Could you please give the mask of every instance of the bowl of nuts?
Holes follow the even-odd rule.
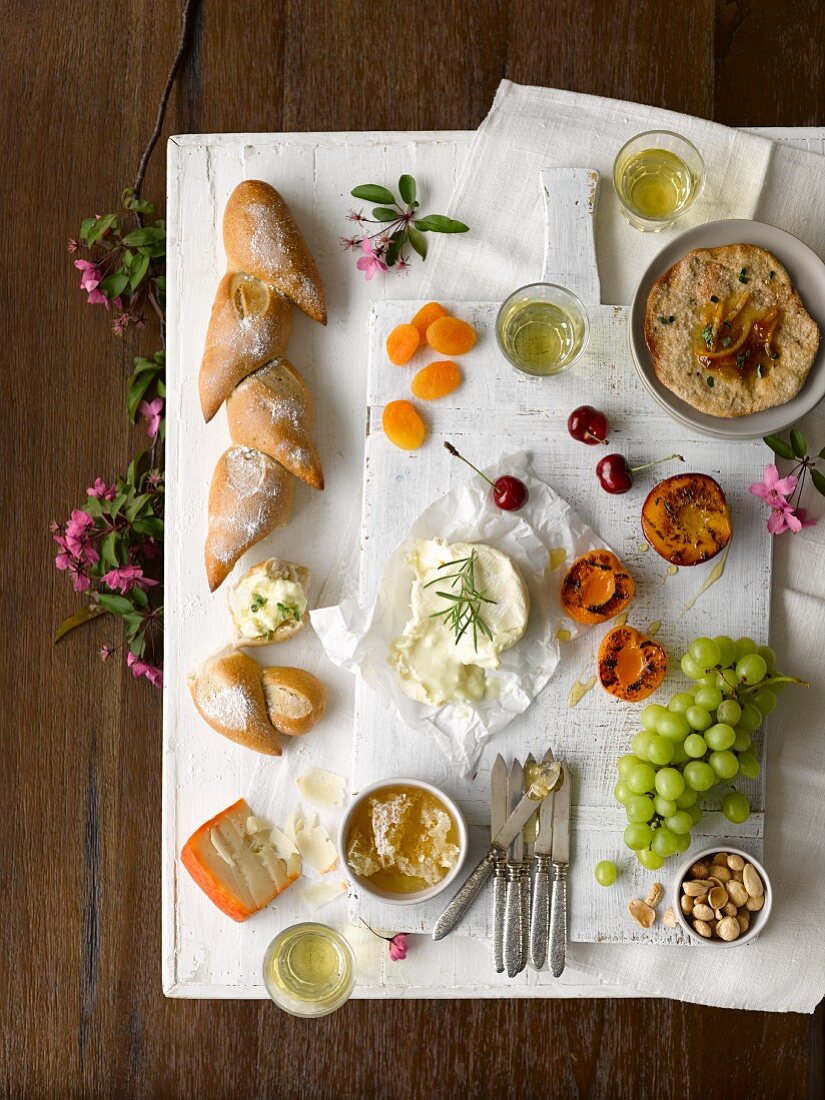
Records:
[[[690,941],[720,947],[734,947],[755,938],[765,927],[771,911],[772,894],[768,877],[761,863],[748,853],[732,847],[722,851],[710,847],[693,856],[681,867],[674,884],[674,912]]]

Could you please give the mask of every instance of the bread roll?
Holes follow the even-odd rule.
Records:
[[[310,731],[326,710],[327,690],[320,680],[304,670],[288,667],[271,667],[263,671],[262,683],[270,721],[281,733],[292,736],[303,735]]]
[[[260,451],[244,447],[230,447],[220,458],[213,473],[208,502],[209,525],[204,554],[209,588],[213,591],[221,584],[243,553],[280,526],[287,522],[291,513],[294,494],[294,479],[279,463]]]
[[[303,566],[276,558],[271,558],[253,566],[231,587],[228,598],[231,616],[235,627],[235,644],[241,647],[262,645],[284,641],[303,628],[308,617],[306,592],[310,577],[309,571]]]
[[[274,187],[260,180],[245,180],[235,188],[226,205],[223,222],[223,234],[228,270],[248,273],[272,285],[278,293],[291,300],[307,315],[325,325],[327,320],[325,293],[318,271],[303,237],[286,202]]]
[[[277,756],[281,755],[280,737],[277,730],[270,721],[261,680],[261,668],[256,661],[236,649],[221,652],[208,659],[197,672],[189,676],[189,687],[195,705],[202,717],[213,729],[232,740],[261,753]]]
[[[297,477],[320,491],[325,487],[319,455],[311,436],[313,421],[312,397],[302,376],[288,360],[282,358],[267,365],[244,379],[231,394],[227,402],[227,416],[231,438],[235,444],[259,450],[270,456]]]
[[[291,331],[291,307],[288,301],[265,283],[246,274],[230,272],[223,277],[216,292],[199,377],[199,391],[204,420],[209,421],[239,382],[269,361],[282,355],[286,350]]]

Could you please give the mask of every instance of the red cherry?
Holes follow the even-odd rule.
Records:
[[[612,494],[620,494],[628,491],[633,485],[632,473],[624,456],[615,452],[606,456],[600,460],[596,467],[596,474],[603,489]]]
[[[493,498],[497,506],[502,510],[511,511],[519,510],[527,502],[529,495],[527,487],[520,479],[510,475],[505,475],[498,478],[493,485]]]
[[[609,430],[609,423],[606,415],[590,405],[582,405],[573,410],[568,418],[567,425],[569,434],[575,439],[589,445],[606,444]]]

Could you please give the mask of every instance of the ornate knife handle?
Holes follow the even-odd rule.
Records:
[[[549,946],[550,968],[554,977],[559,977],[565,969],[567,933],[567,863],[553,863],[554,877],[552,887],[552,899]]]
[[[495,969],[497,973],[502,973],[505,967],[504,960],[504,930],[505,908],[505,873],[506,859],[502,856],[495,861],[493,884],[493,946]]]
[[[548,942],[550,931],[550,881],[549,877],[550,859],[548,855],[536,855],[535,860],[535,871],[533,885],[533,893],[530,923],[530,957],[532,965],[536,970],[541,970],[547,958]]]
[[[523,895],[521,885],[521,864],[508,863],[506,867],[506,890],[504,932],[504,959],[507,975],[512,978],[520,972],[524,965],[524,949],[522,941],[524,925],[522,910]]]
[[[526,968],[528,959],[529,929],[531,906],[531,895],[530,862],[526,861],[522,864],[520,881],[521,899],[521,944],[520,972]]]
[[[471,905],[476,899],[493,871],[496,861],[502,854],[500,849],[492,846],[467,879],[464,884],[444,909],[433,929],[432,936],[434,940],[440,940],[455,928]]]

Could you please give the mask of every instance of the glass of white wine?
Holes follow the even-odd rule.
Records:
[[[295,1016],[316,1018],[330,1014],[342,1006],[349,998],[355,985],[356,973],[355,957],[348,941],[338,932],[322,924],[308,922],[291,926],[283,930],[271,943],[266,952],[263,965],[264,983],[271,998],[279,1007]]]
[[[668,131],[651,131],[636,135],[621,148],[614,163],[613,178],[623,215],[630,225],[644,232],[658,232],[673,225],[690,207],[701,192],[705,175],[703,158],[693,144],[676,133]]]
[[[501,352],[515,368],[526,374],[542,377],[553,376],[569,368],[579,359],[586,348],[589,336],[589,326],[585,306],[575,294],[563,287],[547,283],[534,283],[517,289],[504,301],[497,315],[496,330],[497,339]]]

